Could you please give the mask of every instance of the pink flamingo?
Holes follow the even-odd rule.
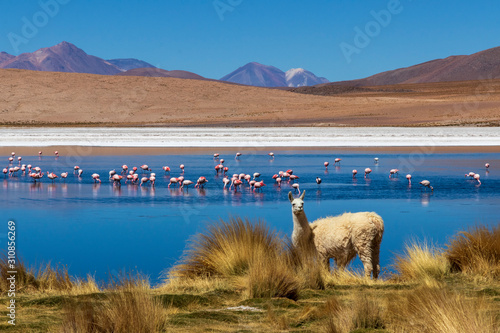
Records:
[[[36,181],[41,179],[43,177],[43,173],[31,173],[29,176],[33,178],[33,179],[36,184]]]
[[[235,159],[239,159],[239,158],[242,154],[239,152],[238,151],[235,155]]]
[[[369,168],[366,168],[365,171],[364,178],[368,177],[366,176],[368,175],[373,171]]]
[[[57,151],[54,152],[54,153],[57,158],[59,156],[59,152]]]
[[[149,179],[150,183],[152,187],[155,187],[155,182],[156,178],[154,174],[152,174]]]
[[[411,174],[407,174],[406,177],[407,181],[408,179],[408,184],[411,185],[411,181],[412,175]]]
[[[49,173],[47,170],[47,177],[52,180],[53,183],[55,181],[53,180],[59,177],[54,173]]]
[[[198,187],[204,187],[204,184],[208,182],[206,178],[202,176],[203,177],[199,177],[195,186],[195,188]]]
[[[242,181],[238,179],[234,179],[236,180],[233,180],[232,185],[234,185],[235,192],[236,192],[238,187],[241,186],[242,182]]]
[[[299,176],[295,175],[290,175],[289,180],[291,180],[293,182],[298,179],[299,179]]]
[[[114,170],[109,171],[109,178],[112,179],[113,177],[116,173],[117,172],[113,169]]]
[[[180,188],[183,189],[184,187],[188,188],[188,186],[193,184],[194,183],[190,180],[183,180],[181,185]]]
[[[213,157],[214,155],[214,159],[218,159],[219,157],[219,153],[214,153]]]
[[[163,166],[163,168],[162,168],[165,172],[166,174],[168,172],[169,174],[170,170],[170,167],[168,166]]]
[[[324,162],[325,169],[327,170],[329,165],[329,162]]]
[[[122,164],[122,174],[126,174],[128,170],[128,166],[124,164],[123,166]]]
[[[170,185],[175,184],[177,184],[179,182],[178,178],[173,177],[169,179],[171,180],[170,181],[168,185],[168,188],[170,188]]]
[[[147,172],[152,170],[147,166],[149,165],[143,164],[145,165],[141,165],[140,168],[144,171],[142,172]]]
[[[336,165],[337,163],[340,164],[341,158],[335,158],[334,164]]]
[[[10,164],[12,164],[14,159],[13,157],[9,157],[8,159]]]
[[[278,187],[282,188],[281,187],[282,178],[281,177],[277,177],[276,180],[276,182],[278,186]]]
[[[221,165],[222,164],[226,161],[225,160],[221,158],[220,161]]]
[[[316,182],[318,185],[322,183],[322,179],[320,177],[316,177]]]
[[[114,174],[112,180],[113,178],[114,185],[120,186],[121,185],[121,181],[123,178],[123,176],[116,174]]]
[[[254,190],[253,190],[254,192],[259,189],[260,189],[264,186],[267,186],[264,183],[264,181],[259,181],[261,182],[255,182],[254,186]]]
[[[285,172],[288,173],[290,175],[292,175],[293,174],[293,170],[291,169],[289,169]]]
[[[479,185],[481,185],[480,176],[479,174],[475,174],[474,177],[475,180],[477,180]]]
[[[81,177],[83,173],[83,171],[84,170],[80,169],[78,171],[78,177]]]
[[[419,183],[420,184],[425,187],[428,188],[432,189],[430,190],[433,191],[433,187],[430,185],[430,181],[426,180],[424,180]]]
[[[98,183],[97,182],[101,183],[100,176],[99,174],[95,173],[94,172],[91,176],[94,181],[94,183]]]
[[[40,157],[42,155],[42,151],[40,151],[38,153]]]
[[[61,172],[61,177],[62,179],[66,179],[68,175],[68,172],[63,172],[62,174]]]
[[[141,179],[140,186],[141,186],[149,181],[149,178],[147,177],[142,177]]]
[[[11,153],[12,157],[15,157],[15,152],[13,152]]]
[[[229,168],[228,167],[224,167],[223,172],[225,174],[228,172]]]
[[[391,178],[391,176],[395,176],[398,172],[400,170],[396,169],[391,169],[390,171],[389,178]]]
[[[226,189],[226,186],[231,183],[231,179],[230,181],[229,179],[227,176],[222,179],[224,180],[222,180],[224,185],[223,188]]]
[[[81,168],[79,166],[74,166],[74,173],[75,173]]]
[[[355,170],[354,168],[352,171],[352,178],[356,178],[357,172],[356,168]]]
[[[486,162],[485,167],[487,170],[490,166],[490,164],[488,163],[487,164]]]
[[[179,166],[182,172],[183,174],[184,172],[185,166],[186,165],[182,164]]]
[[[18,160],[19,164],[21,164],[22,157],[20,156],[19,155]]]
[[[132,183],[135,184],[137,183],[139,179],[139,175],[137,174],[133,174]]]
[[[4,177],[5,175],[6,177],[6,174],[10,171],[6,168],[3,168]]]
[[[294,191],[298,191],[298,194],[300,194],[300,190],[299,185],[298,183],[295,183],[291,186],[296,190]]]

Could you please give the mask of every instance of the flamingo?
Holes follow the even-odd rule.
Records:
[[[481,185],[480,176],[479,174],[475,174],[474,177],[475,180],[477,180],[479,185]]]
[[[285,172],[288,173],[290,175],[292,175],[293,174],[293,170],[291,169],[289,169]]]
[[[274,154],[275,153],[272,152],[268,153],[268,155],[274,159]]]
[[[182,164],[179,166],[182,172],[183,174],[184,172],[185,166],[186,165]]]
[[[419,183],[422,185],[427,188],[428,188],[432,189],[430,190],[433,191],[433,187],[430,185],[430,181],[426,180],[423,180]]]
[[[226,186],[231,183],[231,180],[228,179],[230,178],[224,177],[223,180],[222,179],[224,185],[223,188],[226,189]]]
[[[54,179],[59,177],[54,173],[49,173],[47,170],[47,177],[52,180],[53,183],[54,181]]]
[[[78,177],[81,177],[82,173],[83,175],[83,170],[81,169],[79,169],[78,172]]]
[[[281,187],[282,178],[281,177],[277,177],[276,180],[277,185],[278,183],[278,187]]]
[[[62,174],[61,172],[61,177],[62,179],[66,179],[68,175],[68,172],[63,172]]]
[[[180,177],[177,177],[179,184],[182,184],[183,180],[184,182],[184,177],[182,176],[178,176]]]
[[[377,164],[378,164],[379,160],[379,158],[377,157],[374,158],[374,163]]]
[[[141,165],[140,167],[143,171],[144,172],[151,171],[151,169],[147,166],[149,165],[143,164],[145,165]]]
[[[221,164],[218,164],[214,167],[215,169],[217,175],[221,170]]]
[[[140,186],[141,186],[149,181],[149,178],[147,177],[142,177],[141,179]]]
[[[13,152],[11,153],[12,157],[15,157],[15,152]]]
[[[137,174],[133,174],[132,177],[133,177],[132,179],[132,183],[135,184],[136,184],[139,179],[139,175]]]
[[[151,186],[154,187],[155,185],[156,176],[153,174],[152,174],[149,179]]]
[[[356,178],[357,172],[356,168],[355,170],[354,168],[352,171],[352,178]]]
[[[228,172],[229,168],[228,167],[224,167],[223,172],[225,174]]]
[[[255,190],[260,189],[264,186],[267,186],[264,183],[264,181],[259,181],[261,182],[255,182],[254,186],[254,190],[253,190],[255,193]]]
[[[127,181],[130,181],[132,184],[133,182],[134,175],[132,174],[128,174],[126,177],[125,183],[127,183]]]
[[[390,177],[397,174],[399,170],[397,169],[391,169],[390,171],[389,178],[392,178]]]
[[[109,171],[109,178],[112,179],[113,177],[116,173],[117,172],[113,169],[114,170]]]
[[[202,176],[203,177],[199,177],[195,186],[195,188],[198,187],[204,187],[204,184],[208,182],[206,178]]]
[[[466,177],[474,178],[475,173],[474,172],[470,172],[467,174],[465,174],[465,178]]]
[[[133,167],[132,169],[134,172],[134,173],[139,169],[137,167]]]
[[[487,164],[486,162],[485,167],[487,170],[490,166],[490,164],[488,163]]]
[[[76,165],[75,167],[74,165],[74,173],[76,173],[80,168],[80,167]]]
[[[123,166],[122,164],[122,174],[126,174],[128,170],[128,166],[124,164]]]
[[[168,185],[168,188],[170,188],[170,185],[173,184],[177,184],[179,180],[178,179],[178,178],[173,177],[169,179],[171,180],[170,181]]]
[[[257,172],[256,171],[253,175],[253,176],[254,181],[255,179],[260,177],[261,174]]]
[[[41,179],[43,177],[43,173],[32,173],[31,172],[30,176],[30,178],[31,176],[36,184],[36,181]]]
[[[164,173],[170,172],[170,167],[168,166],[163,166],[163,168],[162,169],[166,172]]]
[[[10,164],[12,164],[12,163],[14,159],[13,157],[9,157],[8,159]]]
[[[214,153],[213,157],[214,155],[214,159],[218,159],[219,157],[219,153]]]
[[[113,178],[114,185],[120,186],[121,185],[121,181],[123,177],[123,176],[116,174],[114,174],[112,180]]]
[[[24,163],[21,167],[21,170],[24,177],[26,170],[26,166]]]
[[[321,184],[322,180],[320,177],[316,177],[316,182],[318,185]]]
[[[40,151],[38,153],[40,157],[42,155],[42,151]]]
[[[300,190],[299,185],[298,183],[295,183],[291,186],[296,190],[294,191],[298,191],[298,194],[300,194]]]
[[[234,185],[235,192],[237,191],[238,185],[239,187],[242,183],[242,181],[238,179],[234,179],[236,180],[233,180],[231,185]]]
[[[341,158],[335,158],[334,164],[336,165],[337,163],[340,164]]]
[[[220,159],[220,163],[222,164],[226,161],[224,159]]]
[[[366,167],[364,176],[366,179],[367,175],[368,175],[373,171],[369,168],[367,168]]]
[[[34,169],[36,173],[41,173],[41,168],[37,166],[37,167],[32,168]]]
[[[94,183],[98,183],[97,182],[101,183],[100,176],[99,174],[95,173],[94,172],[91,176],[94,181]]]
[[[194,183],[190,180],[183,180],[181,185],[180,187],[181,189],[185,187],[188,188],[188,186],[193,184]]]
[[[411,185],[411,181],[412,175],[411,174],[407,174],[406,177],[407,181],[408,179],[408,184]]]
[[[59,152],[57,151],[54,152],[54,153],[57,158],[59,156]]]
[[[329,163],[330,162],[324,162],[325,169],[328,169]]]
[[[298,179],[300,178],[296,175],[290,175],[289,179],[293,182],[297,179]]]
[[[239,152],[238,151],[235,155],[235,159],[239,159],[239,158],[242,154]]]
[[[19,164],[21,164],[22,157],[20,156],[19,155],[18,160]]]

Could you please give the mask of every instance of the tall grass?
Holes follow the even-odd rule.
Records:
[[[136,287],[123,289],[110,294],[107,300],[101,301],[94,300],[83,303],[67,302],[64,307],[64,315],[61,333],[118,333],[123,332],[146,333],[163,332],[166,326],[167,313],[159,301],[153,299],[146,289]]]
[[[404,297],[391,299],[386,313],[389,330],[396,332],[411,332],[434,333],[451,332],[464,333],[473,332],[490,333],[499,332],[498,326],[495,326],[495,315],[486,302],[482,299],[468,299],[464,296],[439,288],[422,287],[409,293]]]
[[[487,278],[499,280],[500,276],[500,224],[489,229],[485,226],[477,226],[469,228],[469,230],[461,232],[451,239],[447,247],[445,254],[451,265],[452,270],[468,274],[480,275]]]
[[[264,297],[285,297],[293,299],[297,299],[299,291],[303,288],[324,288],[323,275],[326,268],[321,267],[314,252],[298,251],[274,231],[270,231],[262,221],[252,223],[248,219],[232,218],[227,222],[222,220],[215,224],[209,226],[206,233],[197,235],[191,242],[181,262],[170,271],[170,280],[175,281],[176,278],[181,280],[212,277],[229,279],[237,289],[241,289],[247,298]]]
[[[397,255],[395,259],[394,267],[398,274],[398,278],[404,281],[407,281],[432,284],[443,279],[449,273],[449,264],[442,250],[425,242],[421,244],[415,241],[413,241],[405,245],[404,254],[402,255]]]

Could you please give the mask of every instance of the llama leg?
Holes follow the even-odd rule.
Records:
[[[379,258],[380,248],[380,242],[376,242],[373,247],[372,257],[373,273],[373,278],[376,279],[377,279],[380,272]]]
[[[370,250],[366,250],[361,253],[359,253],[360,258],[363,264],[364,268],[365,277],[370,277],[372,272],[374,273],[374,279],[375,277],[375,273],[373,269],[374,268],[372,262],[372,254]]]

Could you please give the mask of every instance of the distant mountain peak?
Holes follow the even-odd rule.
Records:
[[[317,77],[313,73],[301,68],[294,68],[287,71],[286,73],[275,67],[274,66],[264,65],[257,62],[250,62],[220,79],[222,80],[242,84],[265,87],[297,87],[307,85],[313,85],[330,82],[326,79]]]

